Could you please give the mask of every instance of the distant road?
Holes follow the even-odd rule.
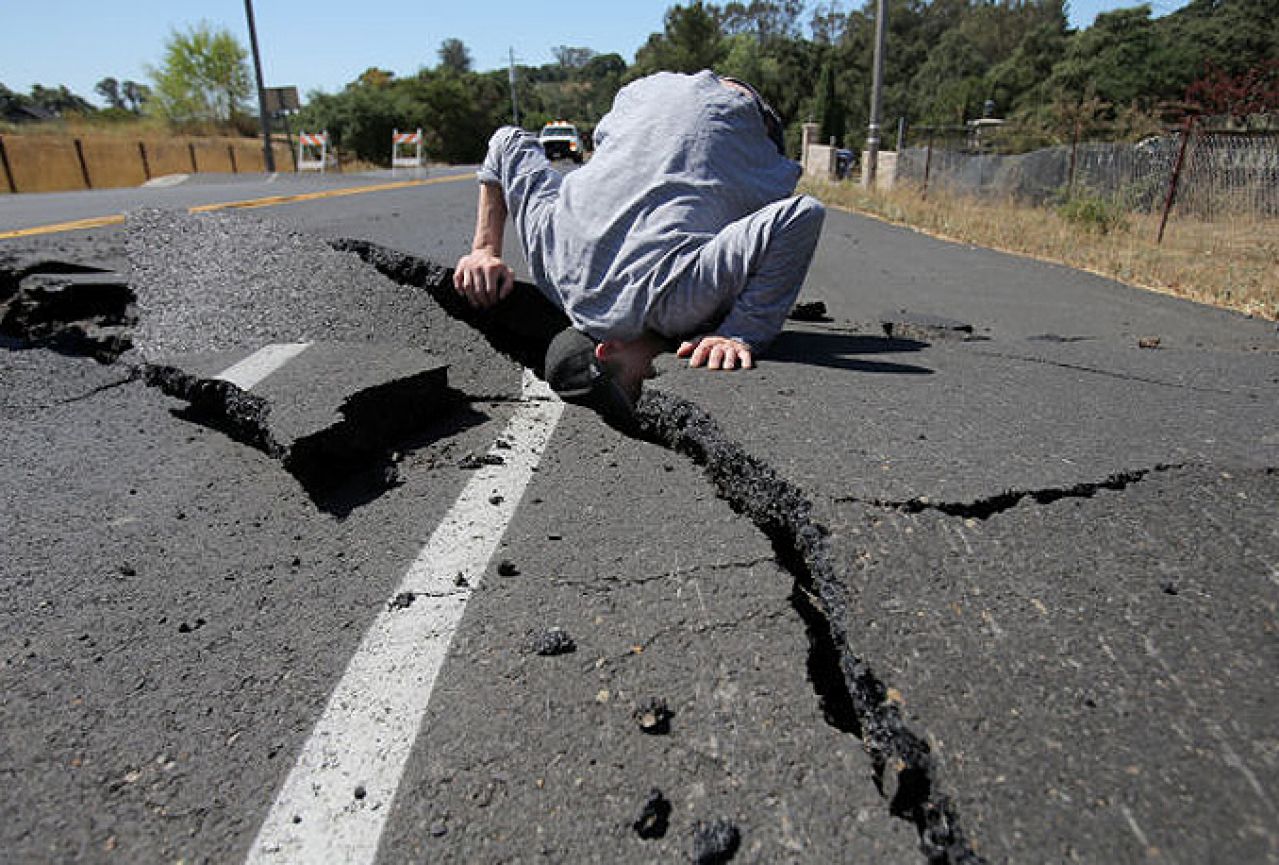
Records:
[[[286,174],[260,175],[196,175],[168,183],[118,189],[36,194],[19,194],[0,197],[0,239],[4,239],[118,225],[127,211],[147,207],[185,209],[195,212],[236,207],[265,207],[313,200],[465,180],[473,175],[472,167],[446,167],[419,174],[406,171],[315,175]]]

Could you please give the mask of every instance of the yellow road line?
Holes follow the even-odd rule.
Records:
[[[0,232],[0,239],[15,238],[63,232],[68,231],[89,229],[120,224],[124,223],[124,216],[120,214],[98,217],[5,232]]]
[[[186,211],[193,214],[229,209],[250,209],[376,192],[389,191],[414,187],[475,179],[473,172],[425,179],[401,181],[360,187],[347,187],[316,192],[275,196],[194,206]],[[17,238],[103,227],[122,224],[125,218],[123,214],[115,214],[4,232],[0,232],[0,239]]]
[[[402,181],[363,187],[348,187],[323,191],[202,205],[189,208],[188,213],[210,212],[224,209],[237,208],[246,209],[360,194],[401,189],[471,179],[475,178],[473,174],[461,174],[418,180]]]

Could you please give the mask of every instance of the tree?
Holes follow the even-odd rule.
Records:
[[[439,65],[440,70],[461,74],[467,73],[472,70],[472,58],[469,50],[461,40],[456,38],[448,38],[443,41],[438,49]]]
[[[393,81],[395,77],[393,72],[376,67],[370,67],[361,73],[354,84],[378,88],[384,88],[389,86]]]
[[[1274,59],[1257,65],[1237,75],[1231,75],[1211,62],[1207,63],[1204,75],[1187,88],[1185,100],[1200,112],[1213,116],[1222,116],[1242,121],[1253,115],[1279,114],[1279,59]]]
[[[134,113],[140,113],[145,103],[151,97],[151,88],[128,79],[121,83],[121,94],[127,108]]]
[[[557,63],[566,70],[572,73],[583,69],[596,56],[596,52],[590,48],[562,46],[557,46],[551,49]]]
[[[92,114],[95,109],[88,101],[73,93],[64,84],[54,88],[37,84],[32,87],[29,100],[30,104],[43,109],[59,117],[63,117],[73,114]]]
[[[1054,67],[1050,85],[1076,97],[1091,91],[1110,104],[1127,104],[1137,100],[1152,101],[1175,91],[1175,56],[1170,52],[1161,32],[1150,18],[1150,5],[1142,5],[1129,9],[1122,9],[1098,15],[1092,28],[1076,33],[1067,44],[1065,55]]]
[[[120,94],[120,84],[114,77],[106,77],[99,81],[95,86],[94,90],[106,100],[109,108],[116,109],[124,109],[124,101]]]
[[[673,6],[666,11],[664,33],[651,35],[646,43],[637,51],[636,62],[633,72],[634,77],[662,70],[691,73],[714,67],[723,54],[723,38],[715,7],[707,7],[699,0],[687,6]]]
[[[0,83],[0,117],[8,117],[29,107],[30,103],[29,98],[8,88]]]
[[[149,103],[158,115],[174,123],[209,121],[220,122],[230,121],[244,111],[244,105],[253,88],[247,61],[247,52],[228,30],[214,31],[205,21],[183,33],[173,31],[166,45],[164,58],[159,68],[147,68],[155,89]]]
[[[838,143],[842,143],[845,135],[846,127],[846,111],[842,102],[837,95],[834,64],[828,61],[823,65],[818,88],[816,114],[820,122],[820,142],[833,140]]]

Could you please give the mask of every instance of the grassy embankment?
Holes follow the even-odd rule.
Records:
[[[926,198],[915,188],[906,185],[887,192],[865,190],[856,182],[832,183],[804,180],[802,189],[829,204],[904,225],[934,236],[1058,262],[1144,288],[1279,321],[1279,220],[1256,217],[1236,217],[1207,222],[1173,214],[1168,223],[1162,245],[1155,245],[1159,214],[1120,214],[1023,206],[1010,201],[986,200],[930,189]]]

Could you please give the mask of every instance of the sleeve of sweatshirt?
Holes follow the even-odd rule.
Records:
[[[715,330],[715,334],[740,340],[757,352],[762,352],[781,330],[805,280],[820,233],[825,211],[818,201],[808,196],[798,196],[771,205],[753,227],[753,242],[759,245],[757,258],[743,287],[734,300],[728,313]]]
[[[522,129],[512,126],[504,126],[495,131],[490,138],[485,158],[476,173],[477,181],[481,183],[502,184],[502,166],[504,158],[514,138],[526,133]]]

